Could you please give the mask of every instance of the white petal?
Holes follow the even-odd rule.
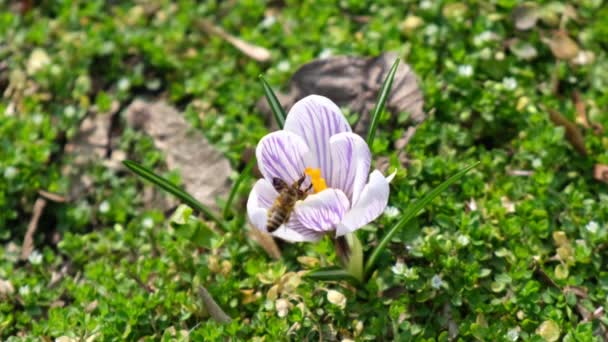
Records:
[[[279,178],[288,183],[291,184],[302,176],[305,168],[304,156],[309,150],[304,140],[297,135],[293,133],[285,131],[276,131],[265,136],[261,139],[256,149],[256,155],[259,169],[266,179],[271,183],[273,178]]]
[[[347,197],[341,190],[333,189],[327,189],[313,195],[310,195],[303,201],[297,203],[294,210],[295,217],[301,222],[303,226],[311,230],[322,232],[334,231],[335,227],[342,219],[350,204]]]
[[[330,137],[336,134],[344,132],[351,132],[351,128],[337,105],[327,98],[319,95],[311,95],[302,99],[295,104],[288,113],[284,127],[284,130],[292,132],[302,137],[310,149],[310,151],[306,158],[307,166],[321,169],[324,178],[331,177],[331,172],[327,172],[332,162],[329,150],[329,143]]]
[[[387,180],[380,171],[376,170],[371,173],[369,182],[364,188],[358,200],[345,215],[342,221],[338,226],[336,235],[341,236],[354,231],[372,221],[382,214],[388,203],[389,191],[389,184]]]
[[[265,179],[260,179],[255,184],[250,193],[247,204],[247,210],[250,222],[257,228],[265,232],[266,232],[267,209],[273,204],[278,194],[271,184]]]
[[[307,228],[302,225],[293,215],[289,222],[285,225],[280,226],[277,230],[272,233],[273,236],[277,237],[289,242],[315,242],[319,240],[323,237],[323,233],[318,232]]]
[[[344,132],[331,137],[330,141],[331,159],[331,166],[329,170],[332,176],[325,180],[330,188],[334,188],[341,189],[353,203],[357,201],[360,194],[367,181],[371,160],[371,152],[366,142],[359,135],[349,132]]]

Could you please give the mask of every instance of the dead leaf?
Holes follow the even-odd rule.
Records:
[[[230,190],[229,176],[232,172],[229,162],[220,152],[215,149],[199,131],[195,130],[188,124],[183,115],[174,108],[162,101],[148,102],[141,100],[135,100],[126,110],[128,124],[133,128],[142,130],[153,138],[155,146],[164,153],[168,169],[176,169],[180,171],[182,182],[189,193],[206,206],[217,209],[216,197],[227,197]]]
[[[267,234],[253,227],[249,226],[248,235],[251,239],[258,243],[266,252],[270,257],[276,260],[281,259],[281,252],[274,239],[270,234]]]
[[[38,194],[48,200],[59,203],[64,203],[68,201],[68,199],[64,196],[54,193],[49,192],[44,190],[40,190],[39,189]]]
[[[198,23],[199,28],[205,32],[212,35],[216,35],[225,40],[231,44],[246,55],[255,60],[261,62],[268,62],[271,58],[271,53],[268,49],[246,42],[239,38],[233,36],[228,33],[221,28],[215,25],[211,22],[207,20],[199,20]]]
[[[374,108],[383,82],[398,55],[394,53],[385,53],[377,57],[367,58],[363,57],[345,56],[315,60],[300,67],[292,77],[289,83],[289,91],[285,94],[277,92],[277,96],[283,107],[287,110],[297,101],[311,94],[321,95],[329,98],[341,107],[347,107],[352,111],[361,115],[354,129],[357,134],[366,135],[371,119],[371,113]],[[385,109],[395,114],[405,112],[410,115],[406,126],[416,126],[424,121],[426,115],[423,110],[423,96],[418,86],[417,77],[408,64],[401,62],[396,72],[391,92]],[[257,107],[265,114],[271,127],[277,129],[270,109],[264,97],[257,102]]]
[[[584,138],[578,127],[561,114],[555,110],[549,109],[550,118],[553,123],[557,125],[565,128],[566,139],[570,142],[573,147],[583,156],[587,156],[587,153],[585,145]]]
[[[412,33],[424,24],[424,20],[420,17],[414,15],[410,15],[400,24],[400,28],[403,33],[406,34],[410,34]]]
[[[585,127],[586,128],[590,128],[590,125],[587,118],[586,109],[585,103],[580,94],[578,91],[574,91],[572,95],[573,100],[575,107],[577,115],[576,120],[577,123]]]
[[[396,140],[394,145],[396,150],[400,151],[404,149],[414,135],[416,130],[414,127],[408,127],[408,128],[402,135],[398,140]]]
[[[221,308],[215,301],[209,293],[203,286],[199,286],[199,295],[203,302],[205,308],[211,317],[219,323],[230,323],[231,319]]]
[[[10,281],[6,280],[0,279],[0,298],[5,298],[13,294],[14,292],[14,287]]]
[[[38,197],[34,203],[32,217],[28,226],[26,233],[24,237],[23,243],[21,251],[21,260],[27,260],[34,248],[34,236],[38,228],[38,224],[43,211],[46,206],[47,202],[45,198]]]
[[[511,169],[507,169],[507,174],[514,176],[520,176],[529,177],[533,175],[534,173],[534,171],[530,170],[521,170],[517,169],[513,170]]]
[[[501,203],[502,207],[506,210],[507,213],[515,213],[516,209],[515,203],[512,202],[508,197],[504,196],[502,196],[501,199]]]
[[[105,160],[107,149],[110,144],[110,134],[112,115],[104,114],[90,114],[84,118],[79,127],[77,134],[64,146],[64,152],[71,162],[65,164],[62,168],[62,175],[70,180],[70,186],[69,193],[64,196],[71,200],[85,197],[93,187],[93,181],[91,177],[87,172],[89,165]]]
[[[537,7],[533,4],[529,3],[525,3],[518,6],[513,10],[512,15],[512,19],[514,22],[516,28],[523,31],[531,29],[535,27],[538,20]]]
[[[444,6],[443,5],[442,14],[447,18],[461,18],[463,17],[467,14],[468,8],[466,4],[458,2],[454,2],[456,3],[449,3]]]
[[[559,59],[565,60],[569,60],[574,58],[578,55],[579,49],[578,44],[574,40],[570,38],[566,32],[562,31],[556,31],[548,42],[550,48],[555,57]]]
[[[602,164],[596,164],[594,167],[594,178],[599,181],[602,181],[608,183],[608,165]]]
[[[85,312],[90,313],[94,311],[97,308],[98,304],[98,300],[95,300],[91,302],[85,307]]]
[[[525,60],[531,60],[537,57],[538,53],[536,48],[531,44],[527,42],[524,42],[516,38],[508,41],[508,48],[514,55],[520,59]]]
[[[574,59],[572,59],[572,63],[576,65],[585,65],[592,64],[595,60],[595,53],[592,51],[584,50],[580,50]]]

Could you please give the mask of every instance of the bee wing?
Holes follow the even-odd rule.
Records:
[[[272,183],[272,184],[274,188],[277,192],[281,192],[284,189],[288,188],[289,186],[286,182],[279,178],[273,178]]]

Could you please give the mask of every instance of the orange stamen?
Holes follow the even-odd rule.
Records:
[[[325,179],[321,177],[321,172],[319,168],[313,168],[307,167],[304,172],[306,174],[310,176],[311,178],[311,182],[315,193],[318,193],[326,189],[327,187]]]

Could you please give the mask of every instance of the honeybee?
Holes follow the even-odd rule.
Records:
[[[270,234],[276,230],[283,224],[288,222],[291,213],[297,201],[305,199],[308,194],[308,191],[312,188],[312,184],[304,190],[301,189],[302,184],[306,178],[305,174],[291,185],[288,184],[280,178],[273,178],[272,185],[279,194],[273,205],[268,211],[268,216],[266,229]]]

